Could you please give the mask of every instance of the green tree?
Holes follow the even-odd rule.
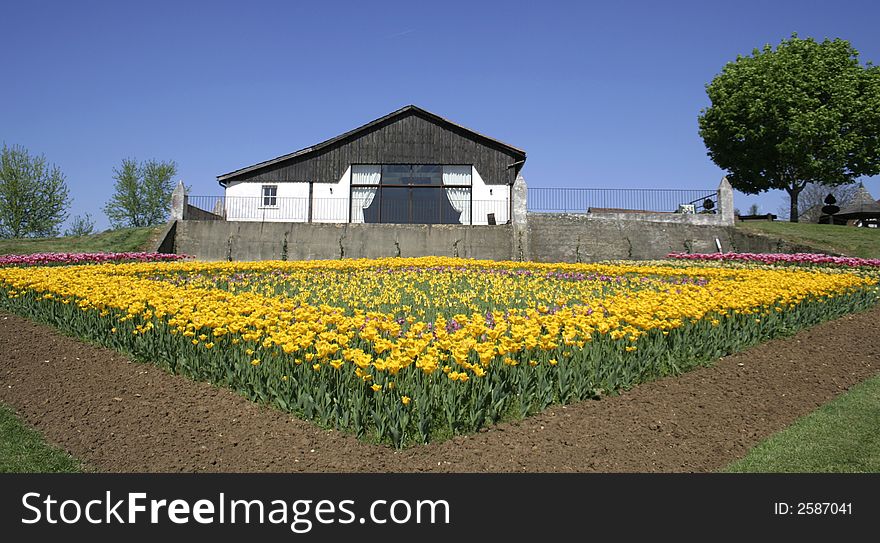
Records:
[[[114,227],[138,227],[159,225],[168,219],[171,197],[174,187],[172,178],[177,172],[177,164],[173,161],[162,162],[151,160],[139,164],[136,159],[123,159],[120,167],[114,168],[115,192],[103,209]]]
[[[859,176],[880,174],[880,67],[859,64],[857,52],[848,41],[837,39],[818,42],[811,38],[801,39],[794,35],[773,49],[769,44],[747,57],[741,56],[729,64],[705,87],[712,104],[699,114],[699,132],[713,161],[728,172],[727,177],[733,187],[746,194],[755,194],[774,189],[786,190],[790,198],[790,221],[798,222],[798,197],[809,182],[830,187],[853,182]]]
[[[90,214],[88,212],[83,215],[78,215],[73,218],[70,227],[63,232],[65,236],[77,237],[86,236],[94,233],[95,223]]]
[[[35,237],[45,237],[57,235],[60,224],[67,218],[67,212],[70,202],[64,175],[56,165],[49,165],[44,156],[31,156],[28,150],[20,146],[8,147],[4,144],[0,158],[0,237],[8,238]]]

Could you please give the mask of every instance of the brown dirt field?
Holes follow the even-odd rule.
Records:
[[[750,447],[880,370],[879,306],[719,360],[714,366],[645,384],[620,395],[551,409],[523,421],[498,425],[477,434],[400,451],[360,442],[350,436],[323,429],[276,410],[254,404],[232,392],[165,373],[155,366],[132,362],[114,351],[89,345],[19,317],[0,311],[0,400],[16,409],[25,421],[98,472],[711,472],[744,455]]]

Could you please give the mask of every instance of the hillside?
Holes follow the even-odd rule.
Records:
[[[737,223],[736,227],[750,232],[761,233],[780,238],[790,242],[814,247],[820,251],[825,251],[863,258],[880,258],[880,229],[872,228],[859,228],[842,226],[784,222],[780,221],[746,221]]]
[[[142,227],[111,230],[89,236],[23,239],[0,239],[0,254],[26,254],[50,252],[132,252],[150,250],[157,234],[162,227]]]

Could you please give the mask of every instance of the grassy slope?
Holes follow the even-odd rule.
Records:
[[[783,472],[818,473],[835,472],[858,473],[880,473],[880,435],[877,431],[880,426],[880,375],[864,382],[843,395],[753,448],[746,457],[728,466],[725,471],[732,472]]]
[[[863,258],[880,258],[880,229],[874,228],[859,228],[842,226],[784,222],[780,221],[746,221],[737,223],[737,227],[748,231],[762,233],[781,238],[791,242],[812,246],[822,250]]]
[[[81,463],[62,450],[47,444],[39,433],[25,426],[18,418],[13,411],[0,403],[0,473],[37,473],[78,472],[82,471]]]
[[[87,236],[77,237],[44,238],[26,239],[0,239],[0,254],[26,254],[48,252],[127,252],[149,250],[151,241],[162,227],[144,227],[142,228],[129,228],[113,230]]]

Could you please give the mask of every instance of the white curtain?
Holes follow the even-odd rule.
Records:
[[[352,167],[352,199],[351,203],[352,217],[351,219],[353,223],[364,223],[364,210],[370,206],[377,192],[381,176],[381,167],[378,165],[356,165]],[[353,185],[375,185],[377,188],[367,187],[358,187]]]
[[[443,166],[443,182],[446,187],[445,189],[446,195],[452,206],[460,213],[459,222],[466,225],[471,224],[471,166]]]

